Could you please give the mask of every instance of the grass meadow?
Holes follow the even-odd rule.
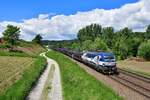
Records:
[[[21,100],[25,99],[25,98],[28,94],[31,89],[38,79],[41,73],[44,70],[47,63],[45,58],[41,57],[34,58],[28,57],[15,57],[1,56],[0,59],[0,93],[0,100]]]
[[[51,51],[47,53],[47,56],[57,61],[60,67],[61,72],[63,96],[64,100],[121,100],[122,98],[117,95],[111,88],[107,87],[102,83],[94,78],[93,76],[89,75],[86,71],[79,67],[79,65],[74,62],[73,62],[68,58],[64,55],[55,51]]]

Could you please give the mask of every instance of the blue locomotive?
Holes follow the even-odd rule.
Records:
[[[96,69],[104,73],[109,73],[109,74],[113,73],[117,73],[116,63],[116,59],[114,54],[109,52],[85,52],[81,57],[84,62],[88,62],[90,64],[94,65]]]

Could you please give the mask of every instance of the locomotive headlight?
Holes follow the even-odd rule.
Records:
[[[102,66],[105,66],[105,63],[103,63]]]

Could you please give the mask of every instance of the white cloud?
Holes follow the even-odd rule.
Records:
[[[22,23],[12,22],[6,21],[0,22],[0,33],[3,33],[2,32],[8,24],[11,24],[16,25],[21,27],[21,38],[28,40],[30,40],[37,34],[41,34],[44,38],[45,39],[49,39],[49,40],[53,39],[59,40],[66,39],[70,39],[75,38],[78,31],[81,28],[92,23],[97,23],[102,25],[103,27],[108,26],[112,26],[117,30],[118,30],[124,27],[128,27],[133,29],[135,31],[145,31],[146,26],[149,24],[150,24],[150,0],[140,0],[139,2],[130,4],[127,4],[121,7],[122,8],[108,10],[100,9],[95,9],[90,11],[84,12],[77,12],[76,14],[72,15],[55,15],[54,17],[54,14],[41,14],[36,18],[26,19],[21,22]]]

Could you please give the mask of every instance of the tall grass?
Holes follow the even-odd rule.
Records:
[[[57,61],[60,67],[61,73],[62,82],[63,92],[63,96],[64,100],[118,100],[123,99],[117,95],[113,90],[107,87],[102,83],[94,78],[93,76],[89,75],[86,71],[81,68],[74,62],[73,62],[68,58],[64,55],[60,53],[53,51],[51,51],[47,53],[47,56]]]
[[[37,57],[39,58],[36,58],[35,62],[27,69],[23,72],[22,77],[15,83],[10,87],[8,89],[4,94],[0,96],[0,100],[21,100],[25,99],[25,98],[28,94],[32,87],[35,83],[39,77],[41,73],[44,69],[46,65],[46,59],[42,57]]]
[[[32,65],[35,60],[34,58],[28,57],[14,57],[4,56],[0,56],[0,95],[5,92],[8,88],[9,87],[13,84],[18,80],[19,80],[22,75],[22,74],[24,71],[26,69]]]
[[[12,52],[4,51],[0,51],[0,56],[11,56],[24,57],[35,57],[22,52]]]

